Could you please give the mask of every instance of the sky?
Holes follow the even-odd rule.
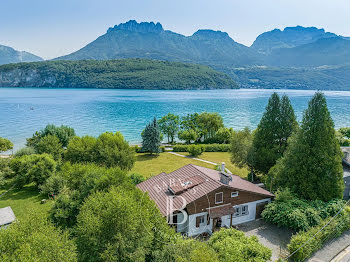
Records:
[[[58,57],[76,51],[106,32],[108,28],[120,23],[133,19],[139,22],[144,21],[160,22],[164,29],[187,35],[191,35],[199,29],[207,29],[220,30],[226,32],[237,42],[250,46],[259,34],[277,28],[282,29],[287,26],[315,26],[340,35],[350,36],[350,0],[171,0],[76,0],[0,0],[0,44],[10,46],[18,50],[24,50],[35,54],[47,59]]]

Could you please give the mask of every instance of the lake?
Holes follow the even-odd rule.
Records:
[[[253,129],[257,126],[263,113],[269,97],[275,90],[252,89],[226,90],[193,90],[189,91],[137,90],[93,89],[59,89],[37,88],[0,88],[0,136],[8,138],[15,144],[15,150],[25,145],[25,138],[31,137],[33,133],[51,123],[58,125],[64,124],[73,127],[78,135],[91,135],[96,136],[105,131],[121,131],[126,139],[132,144],[140,143],[141,139],[140,134],[147,122],[151,121],[155,115],[158,118],[170,112],[180,115],[197,112],[218,112],[222,115],[225,125],[237,129],[242,129],[247,126]],[[350,91],[325,91],[330,112],[337,128],[350,125]],[[302,118],[302,114],[315,91],[297,90],[276,90],[281,94],[287,94],[290,98],[299,122]]]

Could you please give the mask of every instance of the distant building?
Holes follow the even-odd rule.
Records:
[[[7,226],[16,220],[16,218],[13,211],[12,211],[11,207],[7,207],[3,208],[0,208],[0,228],[6,227]]]
[[[168,223],[174,226],[178,232],[191,236],[198,235],[204,233],[212,233],[221,227],[228,227],[254,220],[260,217],[265,205],[271,201],[274,195],[266,190],[238,176],[224,172],[225,168],[223,163],[221,170],[224,171],[218,171],[190,164],[183,167],[168,174],[162,173],[143,182],[136,186],[144,192],[147,192],[149,196],[156,204],[162,214],[168,219]]]
[[[347,200],[350,198],[350,147],[341,147],[343,154],[344,152],[344,157],[342,161],[343,164],[344,176],[343,175],[345,187],[344,192],[344,199]]]

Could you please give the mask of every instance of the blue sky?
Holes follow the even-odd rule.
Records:
[[[0,7],[0,44],[8,45],[16,49],[28,51],[48,59],[73,52],[105,33],[108,27],[130,20],[160,22],[165,29],[191,36],[197,29],[212,29],[226,31],[236,41],[250,46],[258,34],[272,29],[298,25],[319,27],[341,35],[350,36],[350,0],[171,0],[129,0],[125,1],[115,0],[1,0]]]

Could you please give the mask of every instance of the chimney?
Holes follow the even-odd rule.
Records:
[[[227,174],[225,171],[225,164],[224,161],[221,165],[220,178],[220,182],[224,184],[228,185],[231,180],[232,182],[232,178],[231,174]]]

